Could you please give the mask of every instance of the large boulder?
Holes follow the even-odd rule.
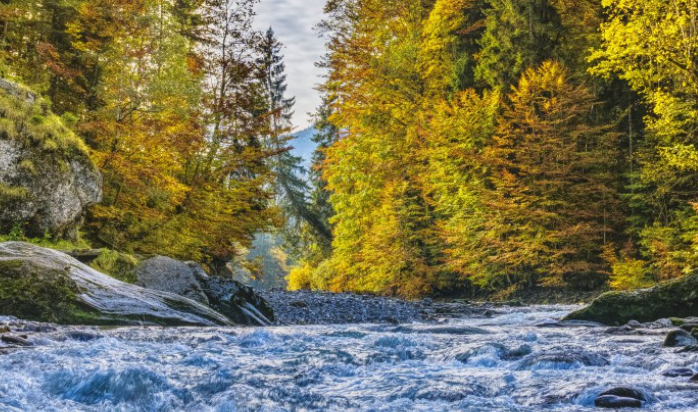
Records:
[[[225,315],[236,323],[241,324],[246,324],[268,326],[274,321],[274,313],[271,305],[251,288],[243,285],[237,281],[216,277],[207,277],[202,279],[202,285],[207,296],[210,302],[211,307]]]
[[[135,270],[138,285],[148,288],[177,294],[197,301],[207,305],[229,318],[235,324],[255,326],[269,326],[274,319],[273,311],[270,305],[251,288],[247,287],[236,281],[219,277],[210,277],[200,265],[194,262],[183,262],[166,257],[158,256],[142,262]]]
[[[108,325],[124,325],[147,324],[179,326],[184,325],[232,325],[231,321],[219,313],[199,303],[172,293],[148,289],[122,282],[101,273],[63,253],[22,242],[0,243],[0,315],[10,315],[29,320],[67,324]]]
[[[698,275],[693,274],[682,279],[661,284],[652,288],[628,292],[612,292],[604,294],[592,302],[588,307],[572,313],[565,318],[568,320],[588,320],[602,323],[608,325],[622,325],[632,320],[636,320],[640,322],[650,322],[664,318],[698,316]]]
[[[136,284],[145,288],[164,291],[177,294],[191,299],[203,304],[208,305],[209,301],[200,284],[192,268],[186,263],[168,257],[158,256],[146,260],[142,262],[135,268]]]
[[[0,231],[7,231],[16,226],[21,226],[30,236],[43,236],[46,232],[58,237],[75,239],[87,207],[101,201],[102,195],[102,176],[91,161],[84,143],[66,127],[63,121],[49,110],[46,102],[16,83],[0,78]]]

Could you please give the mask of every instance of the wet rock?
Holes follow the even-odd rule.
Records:
[[[604,294],[595,300],[587,307],[568,315],[566,319],[589,320],[615,326],[623,325],[631,320],[636,320],[640,322],[652,322],[658,319],[677,317],[684,318],[698,315],[698,292],[698,274],[692,274],[681,279],[665,283],[649,289],[627,292],[612,292]]]
[[[633,334],[637,333],[635,329],[628,325],[622,325],[624,326],[606,328],[605,332],[606,334],[615,335],[624,335]]]
[[[676,351],[676,353],[698,353],[698,345],[691,345],[682,348]]]
[[[111,325],[152,324],[179,326],[184,325],[231,325],[230,320],[207,307],[193,301],[171,293],[147,289],[122,282],[101,273],[63,253],[22,242],[0,243],[0,290],[5,291],[0,296],[0,314],[14,316],[35,321],[65,324]]]
[[[82,331],[70,331],[65,334],[67,338],[77,341],[83,342],[87,342],[96,340],[104,338],[103,336],[96,334],[88,332]]]
[[[225,279],[218,277],[209,277],[202,282],[201,286],[210,303],[211,307],[223,314],[238,324],[263,326],[270,325],[274,320],[275,311],[264,298],[253,290],[253,289],[233,280]]]
[[[582,366],[605,366],[609,365],[609,361],[602,356],[594,353],[576,352],[574,353],[544,353],[531,355],[523,359],[516,369],[519,370],[557,369],[570,369]]]
[[[666,347],[684,347],[693,345],[698,344],[698,340],[689,333],[682,329],[678,329],[669,332],[666,337],[663,345]]]
[[[146,260],[142,262],[136,267],[135,272],[137,280],[137,285],[150,289],[173,293],[196,301],[203,304],[208,305],[209,301],[200,284],[195,273],[188,264],[168,257],[158,256]]]
[[[662,375],[666,377],[692,377],[694,374],[693,370],[688,368],[672,368],[663,372]]]
[[[694,374],[691,378],[690,381],[693,382],[698,382],[698,374]]]
[[[607,408],[611,409],[624,408],[642,408],[642,402],[636,399],[607,395],[598,397],[595,401],[595,406],[599,408]]]
[[[635,320],[632,320],[627,323],[627,327],[628,326],[634,329],[635,329],[643,327],[643,325],[639,322]]]
[[[635,399],[641,401],[647,401],[648,399],[646,395],[641,391],[636,389],[624,387],[616,387],[603,392],[598,396],[615,396],[617,397]]]
[[[7,335],[3,335],[0,339],[3,342],[10,345],[25,347],[33,346],[33,344],[26,339],[28,338],[23,337]]]
[[[466,363],[474,357],[489,353],[493,353],[503,360],[517,360],[532,353],[532,348],[528,345],[522,345],[515,349],[511,349],[499,343],[490,343],[488,344],[461,354],[458,354],[455,358],[458,362]]]
[[[480,328],[470,327],[438,327],[420,328],[400,326],[391,330],[391,332],[395,333],[418,334],[454,335],[476,335],[489,334],[488,331]]]
[[[692,332],[696,329],[698,329],[698,323],[694,323],[692,322],[690,323],[686,323],[680,326],[680,328],[688,332]]]

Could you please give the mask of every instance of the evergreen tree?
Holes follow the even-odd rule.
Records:
[[[478,64],[475,72],[478,79],[491,87],[500,87],[505,90],[517,81],[527,68],[539,66],[544,60],[560,58],[561,39],[564,31],[561,19],[557,11],[548,0],[487,0],[490,8],[485,11],[486,17],[485,21],[486,29],[480,41],[481,49],[478,55]]]
[[[470,250],[481,264],[482,274],[489,274],[488,282],[500,282],[499,287],[523,281],[533,284],[541,277],[552,276],[557,279],[579,274],[590,277],[608,271],[608,263],[602,259],[603,246],[612,240],[621,219],[616,180],[613,170],[616,166],[618,135],[611,132],[611,125],[596,124],[593,117],[594,97],[585,87],[574,85],[566,69],[560,63],[546,62],[539,69],[527,71],[509,97],[494,137],[483,152],[482,158],[488,169],[487,182],[481,195],[482,201],[487,207],[484,211],[484,234],[477,245]]]

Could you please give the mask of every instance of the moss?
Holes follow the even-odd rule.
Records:
[[[698,276],[692,275],[683,279],[662,284],[650,289],[639,290],[632,292],[613,292],[605,294],[594,301],[587,307],[570,315],[565,319],[574,320],[589,320],[611,325],[622,325],[631,320],[636,320],[642,322],[649,322],[664,318],[681,318],[693,316],[698,316]]]
[[[27,148],[33,149],[37,155],[47,152],[54,153],[61,153],[66,160],[75,157],[88,157],[87,147],[81,139],[67,127],[62,118],[49,111],[45,99],[36,98],[37,95],[22,85],[16,84],[14,92],[0,87],[0,138],[16,140],[21,139]],[[68,122],[72,120],[69,116],[65,118]],[[29,94],[35,98],[28,99]]]
[[[97,312],[82,304],[77,297],[77,287],[63,269],[47,266],[39,266],[20,259],[0,260],[0,313],[30,320],[71,324],[80,322],[86,315],[97,316]]]
[[[24,159],[20,164],[20,169],[24,172],[36,176],[37,174],[36,168],[34,162],[33,162],[29,159]]]
[[[135,284],[137,280],[137,277],[134,270],[140,262],[136,257],[123,253],[111,250],[104,249],[100,254],[90,265],[93,268],[101,272],[127,283]]]
[[[5,185],[0,182],[0,206],[9,206],[16,202],[24,201],[28,199],[30,195],[27,189],[22,187],[14,187]]]

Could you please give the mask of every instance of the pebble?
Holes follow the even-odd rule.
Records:
[[[269,290],[258,292],[262,297],[267,300],[274,310],[277,325],[348,324],[367,323],[391,324],[396,325],[415,322],[437,322],[441,320],[468,316],[485,314],[488,308],[474,305],[462,300],[449,302],[430,299],[411,301],[379,296],[344,293],[337,294],[322,292]]]

